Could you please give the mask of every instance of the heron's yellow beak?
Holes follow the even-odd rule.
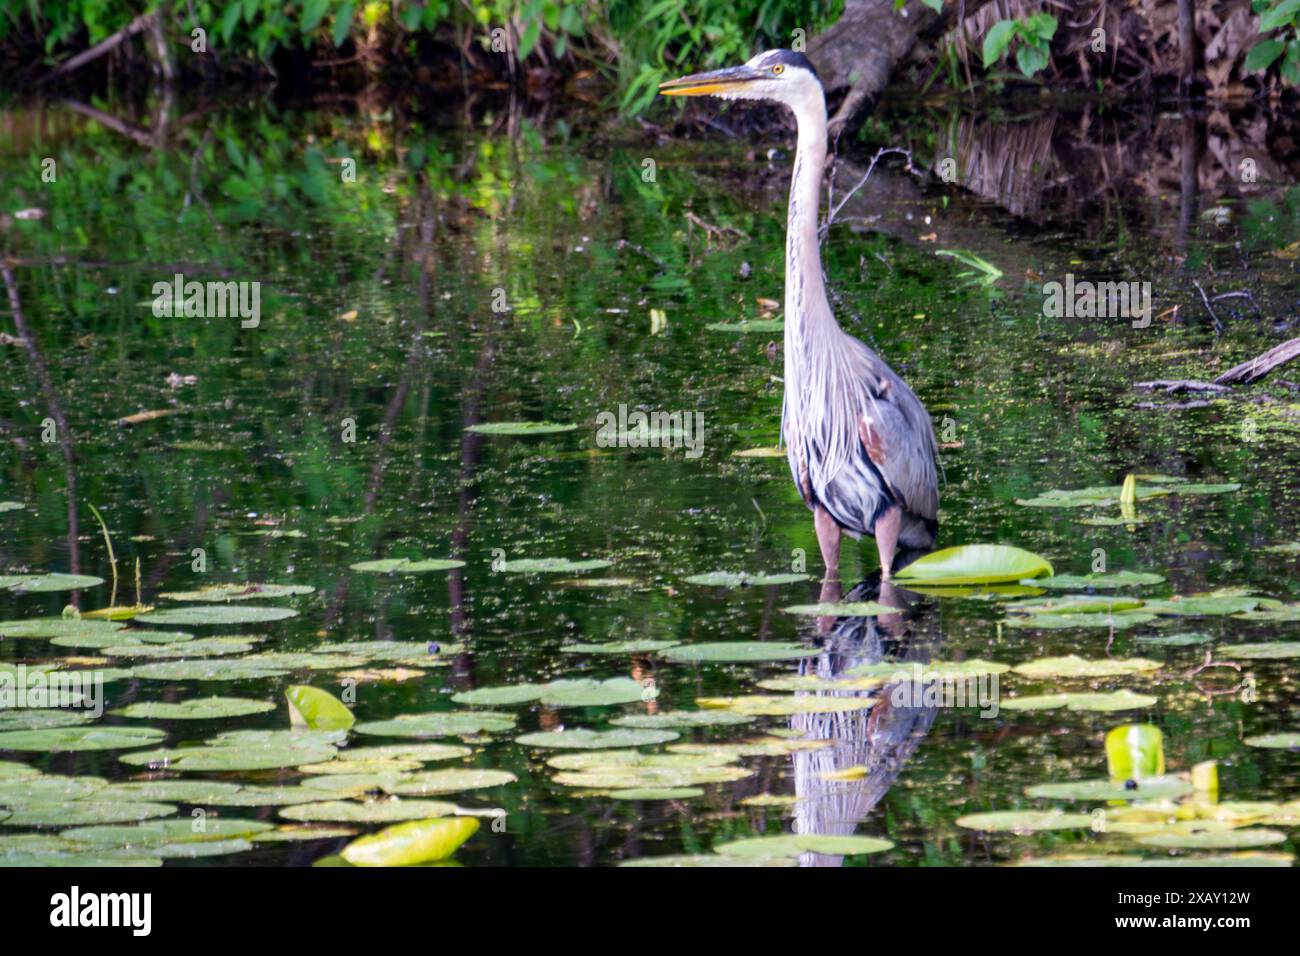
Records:
[[[690,75],[662,83],[659,87],[660,94],[667,96],[689,96],[718,95],[744,87],[758,79],[767,77],[767,73],[745,65],[721,70]]]

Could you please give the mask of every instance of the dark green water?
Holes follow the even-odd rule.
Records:
[[[0,497],[26,506],[0,514],[0,574],[66,570],[109,578],[109,559],[89,504],[105,515],[123,574],[117,603],[131,603],[137,557],[147,604],[160,593],[234,580],[314,585],[291,620],[234,628],[266,637],[260,650],[301,650],[336,641],[401,639],[465,645],[414,680],[359,683],[353,709],[361,721],[450,708],[458,690],[564,677],[654,676],[655,703],[557,711],[519,705],[519,730],[602,726],[617,714],[694,708],[696,697],[752,693],[756,679],[798,673],[798,663],[689,664],[648,657],[563,655],[562,644],[627,639],[825,641],[813,622],[780,611],[817,598],[817,582],[730,591],[685,584],[685,576],[714,570],[787,571],[803,552],[811,575],[822,571],[811,523],[780,458],[734,458],[736,451],[776,444],[781,398],[780,333],[708,331],[707,324],[773,317],[758,300],[781,300],[786,155],[779,135],[754,148],[716,135],[687,140],[507,115],[475,115],[463,125],[264,107],[175,116],[163,145],[145,145],[67,109],[8,113],[0,146],[4,244],[29,343],[0,345]],[[864,189],[875,224],[835,226],[823,252],[841,323],[881,352],[929,405],[944,444],[939,545],[1010,543],[1045,556],[1059,573],[1088,573],[1101,549],[1108,569],[1153,570],[1168,577],[1144,597],[1236,586],[1295,603],[1297,556],[1262,549],[1300,538],[1300,400],[1275,379],[1196,407],[1149,409],[1202,397],[1135,391],[1135,380],[1208,377],[1297,333],[1296,259],[1274,254],[1300,238],[1300,191],[1283,181],[1248,191],[1221,179],[1196,189],[1142,190],[1129,179],[1082,198],[1043,180],[1021,220],[993,202],[888,169]],[[1069,831],[1028,836],[983,835],[954,824],[963,813],[1054,805],[1024,796],[1025,786],[1106,776],[1105,731],[1141,720],[1162,728],[1170,771],[1217,759],[1222,800],[1300,799],[1296,753],[1245,746],[1245,737],[1300,729],[1295,659],[1242,662],[1243,670],[1188,671],[1235,643],[1298,639],[1300,624],[1174,618],[1124,631],[1002,629],[997,601],[918,597],[903,623],[847,622],[817,661],[824,671],[885,659],[1025,661],[1052,654],[1158,658],[1154,675],[1070,683],[1069,690],[1132,688],[1159,698],[1150,709],[1113,714],[923,709],[831,724],[838,744],[813,768],[801,757],[745,758],[755,775],[688,800],[623,802],[558,786],[542,752],[493,734],[463,763],[512,771],[516,784],[444,798],[508,811],[504,834],[485,826],[457,855],[467,865],[606,865],[637,856],[705,851],[724,839],[789,829],[784,809],[741,806],[756,793],[812,795],[800,815],[821,832],[885,836],[896,848],[849,865],[984,865],[1060,851],[1135,851],[1125,837]],[[170,747],[230,729],[287,728],[283,687],[301,682],[341,692],[333,672],[300,671],[283,678],[234,683],[121,680],[106,685],[110,706],[217,694],[277,700],[276,712],[221,721],[143,721],[107,716],[104,723],[163,727]],[[1242,484],[1236,493],[1141,501],[1137,525],[1083,526],[1084,511],[1017,506],[1040,491],[1118,484],[1129,472]],[[1155,318],[1142,330],[1123,320],[1044,317],[1041,286],[1066,274],[1152,282]],[[261,320],[155,317],[152,286],[179,271],[188,278],[261,282]],[[596,416],[619,406],[703,414],[703,451],[596,447]],[[574,576],[494,572],[500,556],[609,559],[600,575],[634,579],[611,588],[575,587]],[[887,113],[875,135],[938,157],[958,118]],[[110,752],[0,754],[54,774],[142,778]],[[0,620],[58,614],[71,598],[85,612],[110,603],[106,584],[74,594],[0,594]],[[341,840],[266,845],[201,864],[310,863],[347,844]],[[464,559],[464,570],[404,576],[355,573],[352,562],[416,555]],[[471,435],[467,425],[516,419],[579,424],[571,433],[523,438]],[[1217,336],[1191,280],[1216,293],[1252,289],[1262,314],[1238,298],[1216,304],[1226,330]],[[791,723],[776,716],[747,727],[681,731],[683,740],[742,740]],[[61,651],[41,640],[3,639],[0,662],[52,661]],[[983,286],[935,248],[974,251],[1006,274]],[[1137,635],[1193,630],[1213,635],[1213,644],[1168,649],[1137,643]],[[877,568],[869,541],[843,556],[845,590]],[[1078,113],[1056,117],[1055,175],[1089,169],[1059,141]],[[1004,674],[1003,695],[1050,693],[1058,684]],[[828,785],[817,773],[861,765],[866,777]],[[298,780],[289,769],[226,777],[263,783]],[[1135,145],[1155,168],[1168,161],[1155,136]],[[176,412],[132,427],[117,420],[147,409]],[[713,239],[685,215],[740,232]],[[276,821],[274,807],[219,812]],[[340,159],[356,159],[357,182],[342,182]],[[42,159],[57,160],[57,181],[41,182]],[[194,548],[205,549],[207,573],[192,571]],[[44,419],[55,419],[57,440],[42,441]]]

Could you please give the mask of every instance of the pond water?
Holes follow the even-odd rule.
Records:
[[[1063,628],[1007,626],[1007,601],[1044,592],[893,593],[884,617],[805,618],[782,609],[818,600],[821,565],[812,525],[782,458],[737,455],[777,444],[781,397],[780,313],[788,142],[776,131],[751,139],[530,115],[504,104],[466,110],[458,124],[389,106],[134,107],[115,103],[11,110],[0,118],[0,239],[9,270],[0,362],[0,501],[18,504],[0,513],[0,576],[69,572],[106,579],[77,591],[0,590],[0,621],[108,607],[113,567],[92,504],[104,517],[118,566],[116,605],[146,604],[193,606],[161,595],[225,583],[299,584],[312,593],[229,604],[298,612],[268,623],[127,626],[247,641],[196,645],[3,637],[0,667],[109,668],[106,715],[84,727],[158,728],[158,734],[91,751],[1,737],[0,861],[44,862],[93,851],[51,835],[97,820],[147,816],[289,823],[276,803],[233,807],[163,789],[114,789],[107,781],[220,781],[248,786],[320,784],[318,743],[260,769],[187,770],[120,759],[241,731],[288,731],[287,686],[309,684],[345,698],[361,727],[405,715],[490,710],[516,722],[421,739],[348,731],[341,749],[430,741],[466,747],[417,768],[386,766],[320,795],[360,803],[409,774],[469,767],[505,771],[515,780],[489,787],[410,785],[406,795],[499,811],[455,855],[465,865],[600,865],[709,850],[745,837],[786,832],[881,837],[893,845],[871,855],[803,854],[804,865],[988,865],[1070,854],[1196,855],[1088,824],[1109,804],[1028,796],[1025,788],[1107,777],[1106,732],[1128,722],[1159,727],[1170,774],[1216,760],[1220,802],[1300,800],[1297,748],[1252,746],[1246,740],[1300,731],[1297,656],[1234,657],[1233,646],[1300,640],[1299,539],[1300,403],[1285,371],[1231,394],[1149,392],[1135,381],[1208,378],[1297,333],[1300,193],[1277,169],[1254,185],[1232,178],[1252,117],[1114,116],[1089,104],[971,117],[946,104],[891,104],[872,125],[873,140],[911,145],[919,169],[955,155],[968,190],[881,165],[828,233],[824,259],[840,324],[882,353],[929,406],[943,448],[939,545],[1010,544],[1047,558],[1057,573],[1152,571],[1161,582],[1111,593],[1147,600],[1231,588],[1248,597],[1232,612]],[[1113,678],[998,674],[999,698],[1127,689],[1155,701],[1113,712],[939,706],[878,690],[834,695],[875,707],[696,728],[639,749],[678,772],[600,776],[516,736],[562,729],[614,730],[610,720],[697,709],[697,700],[766,693],[757,681],[900,661],[1021,663],[1070,654],[1159,664]],[[1151,282],[1151,321],[1045,315],[1043,284],[1078,279]],[[169,849],[167,865],[309,864],[334,858],[354,835],[281,833],[309,839]],[[260,283],[258,318],[155,315],[155,283],[186,280]],[[621,704],[455,703],[452,695],[509,684],[616,678]],[[597,423],[625,407],[704,423],[694,447],[634,447],[601,441]],[[215,695],[275,704],[259,713],[199,720],[113,714],[127,706]],[[1048,491],[1119,485],[1130,473],[1168,495],[1080,508],[1018,504]],[[1059,808],[1088,818],[1035,834],[992,833],[956,823],[971,813]],[[799,645],[804,659],[693,661],[667,647],[728,641]],[[268,675],[196,681],[157,662],[252,659]],[[1225,847],[1291,854],[1300,808],[1245,817],[1282,835]],[[880,597],[874,546],[845,547],[843,589]],[[792,583],[728,588],[686,581],[712,571],[809,575]],[[379,558],[463,560],[452,570],[375,573],[350,566]],[[692,763],[679,745],[757,740],[769,750]],[[475,424],[519,421],[577,425],[570,431],[518,436],[466,431]],[[84,794],[19,786],[17,764],[85,783]],[[664,641],[651,652],[569,653],[567,644]],[[873,149],[854,146],[839,171],[839,197],[862,175]],[[549,557],[609,565],[529,574],[510,562]],[[127,835],[100,839],[97,855],[145,856]],[[242,737],[226,752],[283,751],[283,738]],[[969,252],[1002,271],[996,280],[936,250]],[[305,654],[347,642],[396,642],[397,651],[372,643],[314,662]],[[37,721],[22,711],[0,716],[0,734]],[[164,808],[114,813],[103,806],[152,799]],[[609,794],[610,789],[667,788],[677,794]],[[1150,639],[1193,632],[1182,646]],[[1184,494],[1178,484],[1231,486]],[[378,823],[331,823],[363,834]]]

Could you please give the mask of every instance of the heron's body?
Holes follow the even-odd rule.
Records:
[[[802,55],[780,50],[761,54],[744,66],[666,83],[664,93],[773,100],[789,107],[797,117],[798,142],[788,208],[785,295],[783,439],[796,486],[812,511],[828,577],[838,574],[839,533],[876,536],[884,576],[889,577],[896,545],[926,549],[933,544],[938,522],[937,453],[930,418],[921,401],[898,375],[866,345],[840,328],[829,306],[822,274],[817,217],[828,141],[824,92],[811,64]]]

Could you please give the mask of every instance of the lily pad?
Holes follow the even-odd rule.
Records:
[[[1156,833],[1137,837],[1137,842],[1143,845],[1168,849],[1244,849],[1272,845],[1287,840],[1286,834],[1277,830],[1258,828],[1248,829],[1216,830],[1202,832]]]
[[[751,838],[715,845],[712,851],[722,855],[754,858],[771,857],[796,857],[804,853],[813,853],[835,856],[864,855],[883,852],[893,848],[894,844],[888,840],[865,836],[846,836],[799,834],[788,834]]]
[[[96,802],[123,801],[151,801],[205,806],[217,799],[232,796],[240,791],[240,785],[234,783],[211,781],[168,780],[130,781],[110,784],[95,791],[93,798]]]
[[[682,800],[698,798],[704,795],[704,791],[700,789],[691,787],[676,787],[674,788],[632,788],[611,790],[607,793],[608,797],[616,800],[631,801]]]
[[[727,588],[760,587],[789,584],[810,580],[811,575],[791,573],[767,574],[751,574],[744,572],[717,571],[708,573],[693,575],[685,578],[686,583],[703,586]]]
[[[304,822],[336,822],[385,823],[453,816],[457,813],[457,805],[442,801],[394,798],[362,802],[354,801],[327,801],[299,804],[279,809],[278,815],[286,819]]]
[[[1158,697],[1136,694],[1126,689],[1107,693],[1066,693],[1008,698],[1004,697],[998,702],[1001,709],[1016,711],[1034,711],[1064,708],[1071,711],[1084,712],[1113,712],[1154,707],[1158,702]]]
[[[731,333],[773,333],[782,332],[784,328],[784,319],[754,319],[731,323],[711,323],[704,326],[708,331]]]
[[[288,670],[241,659],[218,659],[205,660],[156,662],[135,667],[130,672],[132,677],[149,680],[176,681],[190,680],[203,681],[231,681],[286,676]]]
[[[91,621],[79,618],[47,617],[22,620],[13,620],[0,622],[0,635],[8,637],[48,638],[97,635],[112,635],[126,628],[125,623],[109,621]]]
[[[543,558],[541,559],[521,559],[502,562],[498,570],[508,573],[582,573],[612,566],[612,561],[599,559],[573,560],[566,558]]]
[[[304,595],[314,593],[316,589],[312,586],[290,584],[231,583],[205,586],[196,590],[179,592],[163,592],[160,597],[168,600],[192,602],[219,602],[270,599]]]
[[[390,826],[375,834],[359,838],[344,848],[341,854],[346,861],[356,866],[401,866],[446,859],[479,829],[479,821],[468,816],[417,821]]]
[[[1074,801],[1150,800],[1173,799],[1193,793],[1192,782],[1173,775],[1158,777],[1149,777],[1133,781],[1104,779],[1045,784],[1028,787],[1024,793],[1031,798],[1056,799]]]
[[[275,705],[270,702],[250,699],[212,696],[180,702],[138,702],[111,712],[118,716],[143,719],[212,719],[243,716],[275,710]]]
[[[1156,620],[1156,615],[1142,611],[1128,611],[1116,613],[1092,613],[1086,614],[1064,613],[1053,613],[1011,617],[1004,620],[1003,624],[1009,627],[1029,629],[1046,629],[1103,628],[1114,630],[1126,630]]]
[[[703,708],[719,708],[750,716],[786,716],[809,713],[834,713],[869,709],[877,702],[871,698],[855,696],[850,697],[809,695],[795,696],[757,695],[711,698],[698,698],[696,704]]]
[[[217,625],[233,625],[276,621],[296,616],[298,612],[292,609],[275,607],[231,606],[223,604],[188,606],[151,612],[134,618],[137,622],[161,625],[186,626]]]
[[[1224,648],[1223,652],[1228,658],[1243,659],[1286,659],[1300,657],[1300,642],[1275,641],[1262,643],[1242,644]]]
[[[8,826],[46,827],[76,826],[90,824],[102,824],[144,820],[173,815],[177,809],[174,805],[154,802],[99,801],[87,799],[55,804],[33,804],[17,807],[4,823]]]
[[[1203,616],[1222,616],[1251,611],[1260,603],[1260,598],[1245,596],[1191,596],[1160,600],[1145,601],[1144,610],[1163,615],[1196,617]]]
[[[1034,578],[1031,583],[1037,587],[1052,589],[1108,590],[1130,587],[1142,587],[1161,583],[1166,579],[1161,575],[1151,572],[1138,572],[1123,570],[1117,572],[1097,573],[1076,576],[1071,574]]]
[[[165,738],[165,732],[154,728],[137,728],[106,726],[73,726],[67,727],[0,732],[0,750],[33,751],[50,753],[134,748],[155,744]]]
[[[815,656],[819,651],[815,648],[809,648],[796,643],[729,641],[723,642],[678,645],[665,651],[665,657],[674,661],[711,662],[749,662],[791,660]]]
[[[619,862],[618,867],[685,868],[743,868],[766,867],[794,867],[798,865],[797,857],[773,857],[753,858],[712,854],[677,854],[671,855],[638,858]]]
[[[59,836],[65,840],[94,847],[147,848],[187,843],[216,842],[247,838],[274,828],[272,824],[258,821],[209,816],[201,821],[194,819],[154,820],[134,826],[84,826],[62,831]]]
[[[194,772],[210,772],[276,769],[332,760],[337,750],[331,745],[314,741],[295,744],[276,740],[260,743],[254,739],[223,742],[218,741],[204,745],[147,751],[128,754],[119,759],[132,766],[144,766]]]
[[[390,794],[402,796],[428,796],[496,787],[516,782],[517,778],[514,774],[503,770],[479,768],[450,768],[396,776],[381,784],[381,789]]]
[[[782,609],[786,613],[799,616],[852,617],[867,617],[900,613],[900,609],[874,601],[865,602],[822,602],[789,606]]]
[[[752,716],[725,710],[700,710],[696,711],[668,711],[655,714],[639,714],[615,718],[609,722],[615,726],[642,729],[686,728],[733,725],[751,723],[756,719]]]
[[[4,578],[6,585],[0,589],[23,592],[36,593],[76,590],[94,587],[104,583],[104,579],[89,575],[54,573]]]
[[[13,501],[0,501],[0,513],[15,510],[20,510],[25,508],[24,503]]]
[[[439,712],[404,714],[392,719],[357,724],[353,729],[358,734],[398,737],[427,738],[470,735],[486,732],[508,731],[514,728],[515,718],[512,714],[496,712],[448,711]]]
[[[978,813],[961,816],[955,821],[957,825],[969,829],[987,832],[1001,832],[1021,834],[1053,830],[1080,829],[1091,829],[1093,817],[1089,814],[1069,813],[1058,810],[1045,811],[1011,811]]]
[[[435,743],[406,743],[400,744],[360,747],[350,747],[340,752],[338,758],[342,762],[365,762],[390,759],[399,760],[411,760],[423,763],[462,758],[472,755],[471,749],[466,746]]]
[[[1140,635],[1135,638],[1136,642],[1153,646],[1179,647],[1200,645],[1212,641],[1213,637],[1207,634],[1198,632],[1181,632],[1167,635]]]
[[[599,731],[580,729],[529,733],[516,738],[516,743],[526,746],[550,749],[597,749],[646,746],[663,743],[677,739],[679,735],[671,731],[621,728],[617,730]]]
[[[579,426],[575,424],[563,424],[547,422],[538,422],[519,421],[515,422],[504,422],[482,423],[466,427],[465,432],[495,436],[532,436],[565,433],[577,430]]]
[[[1262,748],[1296,750],[1300,750],[1300,732],[1285,732],[1254,736],[1246,738],[1243,742],[1248,746]]]
[[[1108,614],[1131,611],[1142,606],[1143,602],[1139,599],[1113,596],[1093,595],[1075,595],[1071,594],[1027,599],[1008,603],[1003,606],[1008,613],[1038,615],[1063,614],[1083,615],[1090,614]]]
[[[981,544],[953,547],[927,554],[895,573],[894,581],[905,586],[910,583],[947,586],[955,585],[1017,582],[1053,573],[1052,566],[1042,557],[1017,547]]]
[[[1088,660],[1075,655],[1061,657],[1043,658],[1013,667],[1014,672],[1028,677],[1040,679],[1057,677],[1064,678],[1091,678],[1125,676],[1158,669],[1162,664],[1157,661],[1141,658],[1119,659],[1102,659]]]
[[[559,649],[562,653],[581,654],[632,654],[653,653],[665,650],[680,643],[676,641],[648,640],[636,640],[614,641],[602,643],[580,643],[563,646]]]
[[[454,559],[408,558],[384,559],[360,562],[349,565],[352,570],[371,573],[389,573],[412,574],[451,570],[464,567],[464,561]]]

